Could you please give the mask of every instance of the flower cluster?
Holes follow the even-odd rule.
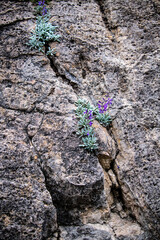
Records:
[[[38,2],[39,8],[39,12],[40,10],[42,15],[48,14],[47,13],[48,9],[47,9],[45,4],[45,0],[40,1]]]
[[[90,103],[84,100],[80,99],[75,103],[77,107],[76,112],[76,118],[78,121],[78,129],[77,133],[82,139],[83,144],[79,146],[81,146],[89,150],[94,150],[98,148],[97,140],[95,136],[94,135],[94,129],[92,126],[94,118],[95,119],[105,126],[109,125],[110,121],[111,123],[111,118],[108,113],[107,111],[109,107],[109,106],[112,102],[112,99],[110,98],[103,98],[103,101],[99,101],[98,103],[98,107],[94,107],[90,105]]]
[[[76,114],[76,118],[78,121],[78,129],[77,133],[82,139],[83,144],[79,145],[87,149],[92,151],[98,148],[98,146],[96,142],[97,140],[95,136],[94,135],[94,130],[92,126],[93,122],[93,109],[91,105],[87,102],[84,100],[79,99],[75,104],[77,105]]]
[[[99,114],[100,113],[105,113],[108,109],[110,104],[111,106],[112,102],[112,98],[109,98],[108,95],[105,95],[105,96],[102,101],[98,101]]]
[[[44,6],[45,2],[45,0],[41,0],[43,1],[39,1],[38,3],[40,6]]]
[[[92,123],[93,119],[93,111],[91,110],[86,109],[84,112],[85,116],[89,121],[89,126],[92,126],[93,122]]]
[[[49,15],[48,10],[46,7],[45,0],[43,0],[38,2],[38,7],[37,5],[36,10],[38,15],[37,18],[36,27],[32,31],[28,45],[30,45],[31,50],[33,48],[37,49],[41,52],[46,53],[46,55],[53,55],[54,51],[54,49],[51,49],[48,45],[49,42],[52,41],[59,41],[60,35],[55,34],[55,33],[57,26],[53,26],[49,21],[50,19]]]
[[[107,112],[109,108],[109,107],[112,103],[112,98],[109,98],[108,95],[104,95],[106,96],[100,101],[99,100],[97,106],[98,104],[98,106],[95,111],[96,115],[95,119],[100,122],[100,124],[104,125],[105,127],[110,124],[111,120],[111,117],[110,117],[108,112]]]

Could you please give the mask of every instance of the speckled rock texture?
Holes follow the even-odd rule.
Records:
[[[0,208],[0,239],[27,240],[158,240],[160,236],[160,185],[159,142],[160,138],[159,117],[159,78],[160,74],[159,61],[159,37],[160,3],[156,0],[135,1],[129,0],[88,0],[84,1],[76,0],[58,0],[50,1],[49,5],[52,23],[59,26],[58,31],[61,35],[61,42],[50,42],[50,47],[56,48],[56,55],[48,57],[35,50],[31,50],[27,44],[31,31],[35,26],[34,4],[30,1],[6,1],[2,0],[0,12],[0,35],[1,39],[0,54],[0,176],[1,189]],[[79,97],[87,100],[94,105],[107,93],[113,98],[113,104],[110,110],[112,123],[107,129],[94,122],[94,126],[100,149],[91,153],[79,147],[80,141],[76,134],[76,121],[74,117],[75,102]]]
[[[9,239],[15,239],[19,240],[24,239],[51,239],[48,237],[56,235],[57,225],[57,215],[55,207],[53,206],[51,197],[45,186],[45,179],[42,173],[39,161],[32,148],[28,137],[25,130],[30,120],[30,115],[24,114],[17,111],[5,109],[1,107],[0,112],[1,125],[0,130],[0,137],[1,141],[0,152],[1,163],[0,164],[0,187],[1,193],[0,216],[0,239],[4,240]]]

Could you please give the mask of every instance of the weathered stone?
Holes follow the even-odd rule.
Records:
[[[96,239],[103,240],[112,240],[110,233],[107,230],[109,229],[98,229],[92,225],[89,224],[85,226],[73,227],[60,227],[60,232],[61,230],[60,236],[60,240],[82,240],[86,239],[87,240],[98,240]]]
[[[110,215],[110,208],[104,207],[106,208],[101,208],[93,210],[94,209],[90,209],[90,208],[85,211],[81,213],[80,218],[81,218],[81,222],[84,224],[103,224]]]
[[[44,239],[52,240],[59,237],[56,232],[56,213],[45,185],[43,173],[46,179],[47,187],[57,208],[58,214],[58,221],[66,225],[93,222],[98,222],[97,230],[92,226],[82,226],[82,232],[76,230],[81,227],[67,226],[62,230],[61,237],[71,239],[112,239],[118,239],[155,240],[159,239],[159,177],[159,113],[159,16],[159,2],[155,0],[138,1],[126,0],[94,0],[82,1],[78,0],[64,1],[55,0],[50,2],[51,14],[51,21],[58,26],[62,38],[60,43],[50,43],[56,50],[56,56],[49,58],[35,50],[30,50],[27,44],[31,30],[35,25],[34,7],[30,1],[2,1],[0,12],[1,19],[0,28],[1,32],[0,59],[1,66],[0,75],[1,137],[1,165],[3,186],[2,195],[2,213],[3,223],[1,235],[3,239]],[[116,143],[111,144],[113,140],[107,134],[108,143],[105,138],[100,158],[104,169],[114,173],[114,186],[107,172],[103,173],[96,156],[78,147],[80,142],[75,133],[77,123],[72,121],[73,111],[75,107],[74,103],[78,97],[87,98],[93,105],[107,93],[113,98],[113,105],[110,111],[113,121],[109,132]],[[114,223],[115,237],[111,227],[103,231],[100,227],[103,222],[109,220],[108,224]],[[135,218],[145,230],[144,234],[138,224],[131,219],[128,223],[124,222],[128,213]],[[108,215],[116,210],[125,219],[117,218],[115,222]],[[103,127],[102,136],[107,136]],[[103,208],[106,212],[106,217],[101,212]],[[119,197],[116,197],[115,191],[119,192]],[[118,204],[122,206],[121,211]]]
[[[62,2],[62,9],[59,6],[59,2],[55,1],[53,6],[59,18],[60,27],[67,30],[64,34],[64,42],[57,47],[60,55],[57,60],[61,65],[70,64],[70,72],[77,78],[82,78],[81,92],[89,94],[92,101],[99,99],[101,95],[107,91],[114,96],[114,105],[111,111],[111,116],[113,114],[112,132],[118,144],[119,154],[116,159],[115,170],[117,173],[121,186],[125,185],[129,186],[130,198],[129,203],[124,193],[123,195],[124,200],[135,216],[148,230],[153,227],[153,235],[158,231],[159,220],[158,213],[158,194],[159,170],[157,146],[158,144],[158,130],[154,132],[154,141],[150,133],[159,128],[158,121],[158,77],[159,73],[158,60],[159,53],[158,51],[159,41],[158,34],[159,30],[156,4],[151,1],[118,1],[106,1],[94,1],[82,2],[79,7],[75,1],[67,2]],[[101,11],[102,15],[96,14]],[[68,20],[68,14],[70,14],[70,18]],[[66,42],[70,42],[69,46]],[[149,211],[151,207],[152,213]]]
[[[70,240],[74,239],[77,240],[86,239],[91,240],[89,239],[98,240],[108,240],[106,239],[117,240],[123,239],[130,240],[139,240],[148,239],[143,232],[138,224],[130,221],[124,220],[122,221],[118,215],[116,214],[112,214],[108,224],[88,224],[76,227],[69,226],[63,227],[65,226],[60,226],[60,240]]]
[[[40,168],[38,158],[33,154],[32,147],[29,142],[25,129],[30,119],[30,115],[0,108],[0,116],[1,120],[0,131],[0,137],[1,141],[0,148],[0,157],[1,161],[0,168],[0,184],[1,194],[0,217],[0,239],[4,240],[9,239],[18,240],[41,239],[43,238],[48,239],[48,237],[53,236],[55,231],[57,230],[57,223],[56,210],[52,203],[51,197],[45,186],[45,180]]]
[[[28,125],[27,128],[27,132],[30,137],[33,137],[38,131],[43,120],[43,115],[39,113],[34,113],[32,116],[31,120]]]
[[[114,185],[117,189],[119,187],[118,183],[116,179],[116,177],[112,170],[110,169],[108,172],[108,174],[111,180],[113,186]]]
[[[69,215],[69,210],[76,208],[82,208],[95,205],[98,206],[103,206],[104,200],[103,172],[96,157],[79,147],[80,143],[75,132],[75,124],[73,121],[72,116],[65,117],[63,116],[58,116],[54,114],[48,114],[44,119],[41,128],[38,132],[33,138],[32,142],[41,157],[42,166],[46,179],[46,183],[49,190],[52,196],[53,202],[62,214],[63,210],[65,215],[68,213]],[[60,215],[59,219],[62,219],[63,223],[68,220],[64,217]]]
[[[143,234],[143,232],[140,227],[139,224],[133,222],[133,221],[131,222],[127,220],[122,220],[118,214],[111,214],[111,219],[110,217],[109,225],[112,227],[116,237],[128,237],[129,235],[129,238],[134,239],[138,238],[139,236]]]
[[[114,140],[111,137],[108,133],[107,130],[96,121],[93,122],[93,126],[97,139],[98,137],[98,146],[99,144],[98,151],[98,158],[100,163],[104,170],[109,170],[111,167],[111,162],[115,159],[116,153],[116,148]]]
[[[107,172],[104,171],[104,189],[107,200],[107,202],[110,208],[111,208],[112,204],[114,203],[114,199],[112,191],[112,186],[113,184]]]

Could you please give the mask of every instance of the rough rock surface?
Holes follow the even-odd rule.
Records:
[[[137,224],[133,223],[130,223],[130,224],[126,221],[121,219],[116,215],[114,215],[110,220],[110,224],[100,225],[102,224],[88,224],[81,226],[74,226],[60,227],[60,240],[83,240],[85,239],[90,240],[94,239],[94,240],[98,239],[99,240],[113,240],[117,239],[118,240],[122,239],[127,240],[139,240],[146,239],[144,233],[142,233],[140,228]]]
[[[1,1],[1,44],[0,49],[1,74],[0,79],[1,83],[0,100],[0,177],[0,188],[1,192],[0,203],[0,239],[5,240],[18,240],[57,239],[57,215],[55,207],[53,206],[51,197],[45,185],[45,178],[41,170],[40,161],[36,154],[32,145],[30,136],[35,133],[39,129],[43,116],[43,114],[37,112],[33,113],[26,113],[33,109],[34,100],[42,97],[40,93],[36,94],[37,88],[43,88],[39,81],[37,87],[33,83],[36,76],[36,66],[34,73],[27,66],[25,70],[25,64],[30,64],[31,69],[34,65],[30,60],[35,56],[28,55],[28,47],[24,45],[27,39],[29,23],[33,16],[30,5],[26,2],[20,3],[16,1]],[[33,128],[35,120],[37,125]]]
[[[59,26],[59,31],[62,37],[61,43],[50,43],[50,47],[56,47],[56,56],[48,57],[34,50],[30,50],[27,44],[30,32],[35,25],[34,6],[30,1],[6,1],[2,0],[0,12],[0,29],[1,33],[0,58],[1,67],[0,74],[0,104],[1,110],[0,131],[0,168],[2,192],[0,214],[0,239],[31,240],[80,239],[145,240],[158,240],[160,229],[159,173],[160,174],[158,149],[160,132],[159,127],[159,47],[159,19],[160,5],[158,0],[135,1],[129,0],[88,0],[84,1],[76,0],[55,0],[50,2],[51,21]],[[110,111],[113,120],[111,127],[106,130],[100,126],[95,125],[100,144],[99,150],[95,153],[90,153],[79,147],[79,140],[76,134],[76,123],[74,119],[75,102],[79,96],[94,104],[104,96],[106,92],[113,97],[113,105]],[[57,224],[61,226],[57,230]]]
[[[94,155],[90,154],[79,147],[80,142],[77,138],[75,124],[71,117],[62,116],[58,116],[54,114],[48,114],[43,120],[40,131],[34,136],[32,142],[41,158],[43,171],[46,178],[46,184],[52,196],[53,202],[57,209],[59,223],[68,224],[75,223],[75,216],[68,215],[66,211],[75,208],[83,208],[89,206],[102,206],[105,198],[103,191],[104,188],[103,183],[103,171],[97,159]]]
[[[0,217],[0,239],[4,240],[9,239],[15,239],[19,240],[26,239],[46,239],[46,237],[53,237],[57,229],[57,216],[55,207],[53,206],[51,197],[45,186],[45,180],[40,167],[39,161],[34,153],[33,149],[28,138],[25,130],[30,120],[30,115],[24,114],[16,111],[0,108],[0,117],[1,121],[0,134],[1,143],[0,150],[0,156],[1,160],[0,167],[0,184],[1,194]]]

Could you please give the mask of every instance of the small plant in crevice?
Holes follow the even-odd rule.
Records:
[[[60,39],[60,35],[55,34],[55,33],[57,26],[53,26],[50,21],[49,23],[50,17],[49,12],[44,0],[38,2],[38,6],[34,9],[36,9],[37,16],[36,27],[32,31],[28,45],[30,45],[31,50],[33,48],[37,49],[41,52],[45,53],[45,47],[49,48],[48,49],[48,51],[46,51],[46,55],[53,55],[54,51],[55,50],[47,47],[49,42],[52,41],[59,41]]]
[[[106,126],[111,122],[111,118],[108,112],[107,111],[109,107],[109,105],[113,104],[112,103],[112,99],[107,96],[109,95],[105,95],[105,97],[100,101],[98,101],[98,108],[96,111],[95,109],[96,115],[95,119],[101,124],[105,126]]]
[[[101,124],[105,126],[109,125],[111,121],[111,117],[110,117],[108,112],[107,111],[109,107],[112,103],[112,99],[110,97],[109,99],[107,95],[105,97],[102,101],[99,101],[96,107],[92,106],[90,103],[85,100],[81,99],[78,99],[74,104],[78,107],[75,111],[78,127],[77,135],[82,139],[82,143],[80,146],[92,151],[93,150],[98,149],[97,139],[95,136],[94,129],[92,125],[94,119],[98,121]]]

